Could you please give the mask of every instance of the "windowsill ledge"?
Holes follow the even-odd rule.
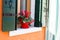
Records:
[[[23,29],[19,28],[17,30],[11,31],[9,32],[9,36],[14,36],[24,34],[35,32],[40,31],[42,31],[42,27],[31,27],[27,29]]]

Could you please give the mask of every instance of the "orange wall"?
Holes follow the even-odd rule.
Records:
[[[32,33],[28,34],[20,35],[12,37],[9,36],[8,32],[2,32],[2,0],[0,0],[0,40],[44,40],[44,38],[45,28],[43,28],[43,30],[39,32]]]

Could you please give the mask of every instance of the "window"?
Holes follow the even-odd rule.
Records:
[[[10,36],[12,36],[22,34],[34,32],[42,30],[42,27],[43,25],[46,26],[44,25],[45,23],[42,19],[46,17],[41,15],[44,14],[46,14],[48,12],[44,10],[47,10],[43,8],[46,7],[47,9],[47,7],[44,3],[44,1],[40,0],[3,0],[3,29],[1,30],[6,31],[11,31],[9,32]],[[45,2],[46,2],[46,1],[45,0]],[[44,7],[44,5],[45,5],[45,6]],[[45,11],[45,12],[44,13],[44,11]],[[44,20],[45,20],[46,19],[44,19]],[[43,23],[42,24],[42,22],[43,22]]]

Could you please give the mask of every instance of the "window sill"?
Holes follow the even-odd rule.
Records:
[[[42,27],[31,27],[27,29],[22,29],[18,28],[17,30],[11,31],[9,32],[9,36],[14,36],[24,34],[35,32],[43,30],[42,29]]]

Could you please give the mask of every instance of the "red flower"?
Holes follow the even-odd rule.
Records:
[[[23,9],[21,12],[20,10],[20,15],[25,16],[25,11]]]
[[[28,18],[29,18],[30,14],[30,12],[26,11],[25,12],[25,17]]]

